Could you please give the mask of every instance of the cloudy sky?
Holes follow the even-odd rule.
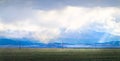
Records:
[[[66,43],[72,43],[76,44],[79,43],[97,43],[95,42],[101,43],[111,41],[120,41],[120,0],[0,0],[0,36],[1,38],[20,39],[25,39],[23,38],[29,39],[33,41],[44,43],[56,42],[60,42],[61,40]]]

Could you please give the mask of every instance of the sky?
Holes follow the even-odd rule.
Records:
[[[75,44],[83,43],[103,43],[113,41],[120,41],[120,0],[0,0],[0,38],[18,39],[17,40],[19,41],[22,39],[30,39],[27,41],[31,41],[43,43],[60,42]],[[0,43],[5,42],[5,41],[6,40],[0,42]]]

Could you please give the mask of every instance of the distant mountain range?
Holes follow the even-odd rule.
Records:
[[[0,38],[0,47],[3,48],[120,48],[120,41],[113,41],[101,43],[85,43],[75,44],[65,43],[55,42],[44,44],[46,43],[41,43],[29,40],[30,39],[14,39],[4,38]]]

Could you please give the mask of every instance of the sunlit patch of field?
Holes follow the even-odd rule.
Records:
[[[66,48],[68,49],[63,48],[65,49],[51,48],[50,49],[48,48],[37,49],[31,48],[24,48],[20,49],[14,48],[10,49],[6,48],[5,50],[5,48],[1,48],[0,51],[0,61],[120,61],[120,49],[70,49]]]

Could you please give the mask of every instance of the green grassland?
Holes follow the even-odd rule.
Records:
[[[67,49],[69,48],[65,49],[66,48],[62,49],[52,48],[53,49],[45,48],[40,49],[30,48],[24,48],[20,49],[14,48],[9,49],[11,48],[7,49],[9,48],[4,49],[6,48],[1,48],[0,51],[0,61],[120,61],[120,49]]]

